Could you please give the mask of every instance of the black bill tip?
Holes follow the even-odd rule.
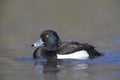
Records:
[[[31,47],[34,47],[34,44],[32,44]]]

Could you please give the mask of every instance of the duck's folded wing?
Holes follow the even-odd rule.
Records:
[[[94,48],[91,46],[87,46],[89,45],[78,43],[80,42],[70,41],[63,41],[60,46],[58,52],[58,54],[70,54],[70,53],[82,50],[85,50],[86,47],[89,47]]]
[[[63,42],[62,42],[58,52],[58,54],[68,54],[78,51],[82,50],[86,50],[91,58],[95,57],[96,56],[101,56],[102,54],[98,52],[95,48],[96,47],[94,47],[91,45],[87,43],[81,43],[73,41],[65,41]]]

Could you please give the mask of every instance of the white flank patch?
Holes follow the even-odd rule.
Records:
[[[88,51],[83,50],[82,51],[78,51],[70,54],[62,55],[61,54],[57,54],[57,58],[60,59],[88,59],[89,55],[87,52]]]

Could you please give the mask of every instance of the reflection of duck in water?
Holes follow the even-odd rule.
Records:
[[[47,58],[45,62],[36,61],[35,60],[34,65],[37,66],[41,65],[43,67],[40,67],[44,69],[43,70],[45,73],[53,71],[51,72],[57,72],[58,71],[57,64],[58,66],[58,62],[57,59],[51,58],[48,59]]]
[[[34,68],[35,74],[36,72],[39,76],[41,80],[57,80],[57,72],[59,71],[58,64],[58,60],[53,58],[50,59],[49,57],[48,59],[45,60],[47,61],[41,62],[39,60],[35,60],[34,63]]]
[[[33,56],[35,58],[42,58],[53,57],[59,59],[85,59],[98,57],[103,55],[97,51],[93,46],[88,44],[89,43],[81,43],[73,41],[64,41],[62,42],[56,32],[51,30],[46,30],[44,31],[43,31],[40,37],[40,40],[39,40],[31,46],[41,46],[39,47],[34,51]]]
[[[88,64],[84,62],[78,62],[77,64],[76,60],[71,61],[73,60],[71,60],[65,61],[52,58],[51,59],[49,58],[50,59],[45,59],[46,61],[41,62],[41,60],[37,59],[34,60],[34,69],[35,73],[37,73],[39,79],[42,80],[62,80],[63,77],[66,77],[66,73],[67,74],[71,75],[68,77],[72,77],[72,76],[74,77],[73,73],[74,74],[78,74],[76,73],[82,74],[86,74],[86,71],[81,71],[88,68]]]

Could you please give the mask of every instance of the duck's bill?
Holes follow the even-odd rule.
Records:
[[[31,45],[31,47],[35,47],[42,46],[44,42],[43,42],[41,38],[39,40]]]

